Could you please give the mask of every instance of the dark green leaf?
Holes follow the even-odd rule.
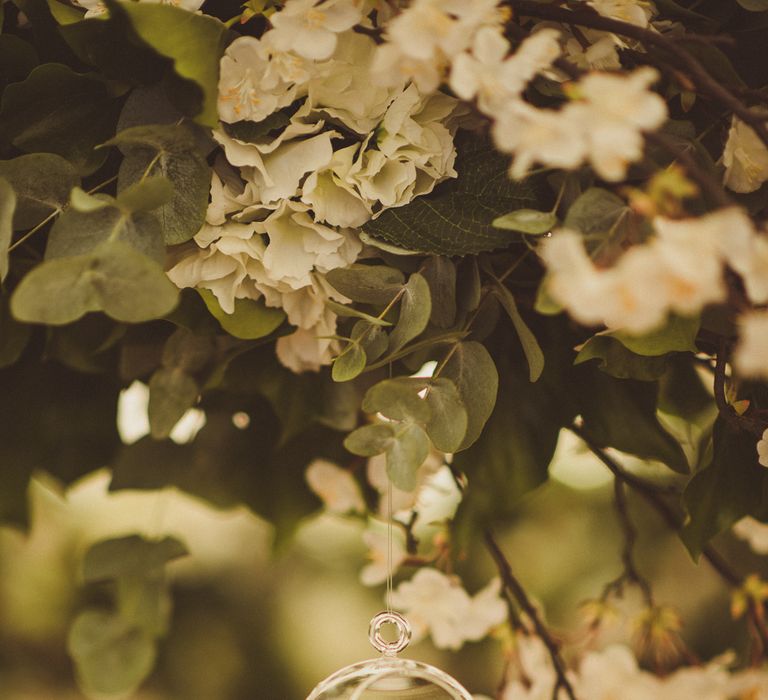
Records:
[[[426,423],[425,428],[432,443],[437,450],[448,453],[452,453],[458,450],[464,440],[467,431],[468,415],[455,384],[447,378],[439,377],[430,382],[428,391],[425,398],[430,411],[430,416]]]
[[[457,308],[456,296],[457,286],[457,277],[456,266],[449,258],[442,256],[431,256],[424,263],[423,275],[429,286],[432,299],[440,301],[432,304],[430,322],[437,327],[445,329],[449,328],[455,323]]]
[[[619,245],[623,239],[623,228],[629,220],[630,210],[626,202],[614,194],[604,189],[598,188],[590,188],[580,195],[569,209],[564,222],[565,227],[579,231],[584,235],[587,248],[591,255],[596,255],[610,244]]]
[[[27,76],[39,63],[37,53],[31,45],[13,34],[1,34],[0,39],[0,90],[4,89],[7,84],[24,80]]]
[[[244,121],[229,123],[223,122],[222,126],[226,134],[232,138],[245,142],[257,142],[274,131],[281,130],[290,123],[291,119],[287,114],[281,111],[276,111],[260,122]]]
[[[196,403],[200,390],[195,380],[181,368],[161,368],[154,373],[149,384],[150,394],[148,408],[148,414],[152,438],[163,439],[168,437],[176,424],[191,407]]]
[[[339,268],[329,271],[326,278],[335,289],[345,296],[357,302],[376,304],[388,304],[400,290],[405,282],[405,277],[399,270],[381,265],[370,266],[359,264],[354,264],[345,268]]]
[[[387,334],[378,323],[374,325],[365,320],[361,320],[356,323],[352,330],[351,339],[358,341],[365,352],[368,363],[374,362],[382,356],[386,351],[389,343]]]
[[[209,290],[200,288],[196,290],[204,301],[208,310],[226,332],[235,337],[243,339],[257,339],[267,336],[276,330],[285,321],[285,313],[280,309],[266,306],[263,300],[235,299],[233,314],[228,314],[222,309],[214,294]]]
[[[0,281],[4,280],[8,272],[9,266],[9,255],[8,250],[11,243],[13,232],[13,219],[17,200],[14,190],[6,179],[0,177]]]
[[[389,352],[394,353],[423,332],[429,321],[432,307],[430,289],[424,277],[417,273],[413,273],[404,288],[400,303],[400,311],[397,323],[389,337]]]
[[[350,452],[359,456],[370,457],[380,454],[386,451],[394,439],[395,435],[395,426],[391,423],[381,423],[364,426],[352,432],[344,441],[345,448]]]
[[[558,220],[556,214],[550,211],[541,211],[530,209],[520,209],[504,215],[495,219],[491,224],[496,228],[514,231],[531,235],[541,235],[550,232],[553,228],[557,226]]]
[[[386,210],[381,215],[364,226],[365,232],[374,237],[410,250],[445,255],[465,255],[507,247],[512,241],[508,233],[493,227],[492,222],[504,213],[524,207],[539,204],[540,196],[528,182],[518,183],[509,179],[507,158],[498,152],[488,140],[471,132],[460,132],[455,141],[458,154],[455,167],[460,177],[442,183],[436,187],[433,193],[415,199],[405,207]]]
[[[117,203],[124,209],[130,212],[149,211],[154,211],[169,202],[175,193],[173,184],[166,177],[151,176],[136,182],[120,192],[117,198]]]
[[[422,428],[414,424],[406,423],[397,427],[394,436],[386,451],[386,457],[387,473],[393,485],[397,488],[404,491],[413,491],[417,484],[417,470],[429,455],[430,441]]]
[[[425,423],[430,419],[431,413],[428,403],[418,395],[423,388],[424,382],[407,378],[395,378],[381,381],[367,391],[363,399],[362,408],[367,413],[380,413],[388,418],[396,420],[410,420],[416,422]]]
[[[748,433],[734,433],[720,420],[715,424],[713,461],[709,466],[695,475],[686,488],[683,500],[690,517],[681,533],[681,538],[695,560],[712,537],[728,528],[739,519],[747,515],[765,518],[768,514],[767,500],[768,492],[768,470],[758,464],[755,438]]]
[[[634,353],[645,356],[660,356],[672,352],[698,352],[695,342],[700,326],[700,317],[687,317],[671,316],[663,327],[657,330],[641,336],[633,336],[621,331],[608,332],[604,335],[617,339],[628,349]]]
[[[9,85],[4,92],[0,104],[0,126],[9,140],[22,151],[55,153],[64,157],[82,174],[92,173],[105,161],[106,153],[93,150],[96,146],[106,140],[114,131],[120,105],[103,79],[91,74],[79,74],[66,66],[58,64],[44,64],[34,69],[24,81]]]
[[[78,185],[80,180],[72,165],[62,157],[48,153],[35,153],[0,162],[0,176],[9,181],[17,196],[17,206],[14,217],[14,229],[31,229],[53,212],[62,208],[68,201],[71,189]]]
[[[520,314],[513,296],[507,287],[500,283],[496,283],[495,288],[496,295],[512,322],[521,343],[529,368],[530,381],[534,382],[538,380],[544,368],[544,355],[536,338]]]
[[[601,370],[614,377],[621,379],[635,379],[645,381],[656,381],[664,374],[668,367],[668,358],[664,356],[650,357],[639,355],[630,351],[616,338],[606,335],[596,335],[589,339],[580,349],[574,364],[580,364],[595,359],[600,361],[598,365]]]
[[[462,402],[466,409],[468,418],[467,431],[459,449],[464,450],[474,443],[480,435],[486,422],[490,416],[496,402],[499,378],[494,362],[485,347],[476,341],[464,341],[456,344],[452,350],[450,358],[443,368],[442,376],[451,380],[455,384]]]

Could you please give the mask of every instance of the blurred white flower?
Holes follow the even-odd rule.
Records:
[[[756,449],[759,456],[759,463],[763,466],[768,467],[768,428],[763,433],[761,438],[756,445]]]
[[[591,652],[585,655],[581,662],[575,684],[575,690],[578,697],[590,698],[588,700],[613,700],[617,698],[624,700],[647,700],[659,697],[659,684],[655,677],[640,670],[633,653],[629,648],[619,645],[613,645],[600,652]]]
[[[84,18],[97,17],[106,13],[108,9],[102,0],[75,0],[76,5],[87,9]],[[142,2],[172,5],[195,13],[203,4],[205,0],[136,0]]]
[[[733,355],[734,366],[744,377],[768,378],[768,311],[750,311],[739,318],[739,340]]]
[[[250,36],[241,36],[234,40],[227,48],[220,62],[220,73],[218,93],[218,110],[220,119],[225,122],[234,122],[245,120],[259,122],[277,110],[288,105],[296,98],[297,86],[279,78],[270,67],[270,55],[267,48],[261,40]]]
[[[746,540],[753,551],[758,554],[763,555],[768,555],[768,524],[759,521],[751,517],[745,517],[738,521],[732,528],[734,534],[741,539]],[[766,466],[762,460],[764,456],[768,459],[768,449],[761,455],[761,465]],[[761,442],[768,448],[768,446],[763,440]]]
[[[494,581],[472,599],[459,582],[432,568],[422,568],[408,581],[401,583],[392,595],[392,603],[404,612],[413,627],[415,638],[420,638],[429,632],[436,647],[457,650],[467,641],[477,641],[487,635],[491,628],[503,623],[506,618],[506,606],[498,595],[499,583]]]
[[[360,571],[360,582],[366,586],[375,586],[385,582],[390,571],[389,550],[390,537],[385,523],[377,523],[376,530],[370,527],[362,535],[363,541],[367,546],[369,563]],[[391,573],[395,574],[407,556],[403,533],[400,527],[396,526],[392,528]]]
[[[351,28],[362,20],[362,0],[287,0],[283,8],[269,17],[273,28],[269,33],[271,44],[282,51],[291,51],[308,59],[319,60],[327,59],[333,54],[336,47],[338,34]]]
[[[552,700],[553,692],[556,682],[556,673],[546,646],[539,636],[519,633],[515,636],[514,659],[515,663],[510,664],[502,700]],[[558,700],[565,696],[558,695]]]
[[[470,100],[477,96],[479,109],[490,116],[494,116],[501,111],[510,100],[518,98],[527,85],[537,74],[550,67],[561,51],[558,39],[559,31],[548,28],[538,31],[524,41],[513,55],[508,56],[510,46],[498,27],[486,26],[477,31],[471,53],[466,52],[458,55],[453,61],[450,77],[451,88],[462,100]]]
[[[614,35],[587,29],[581,29],[581,38],[589,42],[586,49],[576,37],[568,38],[564,45],[564,51],[568,59],[582,69],[603,70],[617,70],[621,68],[621,64],[618,53],[621,43]]]
[[[305,477],[310,488],[322,501],[327,510],[333,513],[344,514],[352,512],[361,513],[365,511],[365,504],[358,484],[350,472],[328,461],[321,459],[316,459],[306,468]]]
[[[588,4],[601,15],[633,24],[642,27],[647,27],[654,14],[654,7],[653,3],[646,0],[588,0]]]
[[[724,185],[733,191],[741,193],[747,193],[755,191],[761,187],[764,182],[768,181],[768,149],[751,127],[734,115],[723,155],[723,162],[725,166]]]

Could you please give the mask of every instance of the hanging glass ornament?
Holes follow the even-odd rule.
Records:
[[[472,696],[453,678],[437,668],[414,660],[397,658],[397,654],[407,646],[411,637],[411,627],[404,617],[393,611],[378,613],[371,621],[369,636],[371,643],[382,655],[378,658],[354,664],[338,671],[319,684],[310,694],[306,700],[472,700]],[[382,636],[381,629],[384,624],[393,624],[397,630],[397,638],[393,641],[388,641]]]

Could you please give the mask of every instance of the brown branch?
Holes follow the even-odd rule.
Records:
[[[616,477],[637,491],[656,511],[675,532],[681,530],[684,524],[684,518],[665,501],[657,488],[632,474],[626,471],[601,448],[593,442],[580,427],[573,425],[568,428],[581,439],[593,453],[609,470]],[[719,552],[709,543],[702,550],[702,555],[727,585],[733,589],[742,589],[745,579],[736,572]],[[748,609],[750,622],[760,641],[764,654],[768,649],[768,628],[760,611],[752,601]]]
[[[680,45],[679,41],[636,25],[602,16],[590,10],[574,11],[529,0],[504,0],[504,4],[510,6],[521,15],[568,24],[578,25],[608,32],[634,39],[647,46],[651,46],[666,52],[676,59],[678,63],[688,71],[692,80],[701,91],[716,99],[751,127],[764,144],[768,147],[768,128],[763,117],[751,111],[734,93],[711,76],[700,62]]]
[[[500,573],[504,587],[530,619],[537,634],[546,646],[556,674],[556,682],[553,688],[553,700],[557,700],[561,688],[571,700],[577,700],[574,690],[567,676],[567,668],[560,652],[558,643],[553,638],[527,594],[525,590],[514,574],[492,531],[487,529],[484,536],[487,547]]]

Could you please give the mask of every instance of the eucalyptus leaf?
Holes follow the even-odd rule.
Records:
[[[497,282],[494,289],[497,297],[510,318],[519,338],[528,363],[530,380],[534,382],[538,380],[544,370],[544,355],[536,338],[520,314],[513,296],[506,286]]]
[[[101,540],[92,545],[86,553],[83,562],[83,574],[86,582],[97,582],[129,576],[138,577],[153,575],[162,569],[166,564],[187,554],[187,549],[183,543],[174,537],[168,537],[158,540],[148,540],[138,535],[128,535],[112,539]]]
[[[394,268],[378,265],[372,266],[360,264],[354,264],[345,268],[338,268],[329,271],[326,276],[327,281],[339,292],[354,301],[365,303],[385,305],[390,302],[405,284],[405,278],[402,272]]]
[[[599,360],[598,366],[601,370],[614,377],[621,379],[636,379],[644,381],[655,381],[664,375],[668,367],[668,358],[664,356],[645,356],[634,353],[628,349],[617,339],[608,335],[598,335],[592,337],[580,348],[574,363],[578,365],[595,359]]]
[[[173,188],[173,194],[156,209],[155,213],[161,224],[165,243],[172,246],[190,239],[199,231],[205,220],[211,177],[211,171],[200,148],[195,131],[187,124],[173,125],[147,125],[131,127],[120,132],[104,145],[117,145],[125,156],[120,168],[118,183],[118,189],[121,193],[150,176],[161,176],[169,181]]]
[[[198,287],[197,291],[211,314],[226,332],[235,337],[248,340],[254,340],[268,336],[278,328],[285,321],[285,314],[282,309],[267,307],[263,300],[235,299],[234,304],[234,312],[230,314],[224,311],[214,294],[209,290]]]
[[[368,413],[379,413],[391,419],[398,420],[409,420],[413,422],[425,423],[430,419],[431,415],[430,405],[418,394],[425,384],[408,378],[395,378],[381,381],[373,386],[366,392],[362,404],[362,409]]]
[[[596,255],[609,245],[617,245],[621,243],[624,231],[622,227],[629,219],[630,210],[626,202],[616,195],[609,191],[601,188],[594,187],[587,190],[576,199],[569,209],[564,222],[564,227],[579,231],[584,235],[587,248],[591,255]]]
[[[444,377],[439,377],[430,381],[429,386],[425,399],[430,411],[430,416],[426,422],[425,429],[432,443],[437,450],[448,453],[453,453],[459,449],[466,435],[468,424],[468,414],[457,388],[452,381]]]
[[[161,207],[170,201],[176,192],[172,183],[165,177],[152,176],[138,181],[124,189],[118,194],[117,201],[120,207],[130,212],[153,211]]]
[[[6,179],[0,177],[0,281],[4,280],[7,275],[9,268],[9,248],[11,243],[13,232],[13,220],[17,199],[14,190]]]
[[[670,316],[664,326],[655,331],[642,335],[634,336],[622,331],[605,332],[604,334],[617,340],[629,350],[639,355],[648,356],[661,356],[671,352],[698,352],[695,342],[700,326],[700,317],[690,317]]]
[[[462,402],[466,409],[468,420],[466,434],[458,449],[464,450],[474,443],[478,438],[495,405],[499,382],[499,377],[493,360],[484,346],[477,341],[465,341],[456,344],[452,349],[450,357],[443,368],[441,376],[451,380],[455,384]]]
[[[164,367],[156,371],[152,376],[149,383],[149,392],[148,415],[151,435],[155,439],[163,439],[168,437],[177,423],[192,406],[196,403],[200,390],[196,381],[185,371],[179,367],[170,368]]]
[[[366,353],[358,342],[350,342],[334,360],[332,368],[332,377],[335,382],[345,382],[353,379],[362,373],[366,366],[367,362]]]
[[[194,84],[200,93],[199,107],[194,116],[201,124],[211,127],[218,126],[217,99],[218,95],[219,61],[224,49],[226,27],[222,22],[211,16],[190,11],[177,6],[158,4],[142,4],[129,1],[110,3],[110,7],[127,15],[133,29],[142,40],[159,54],[173,60],[173,69],[177,76]]]
[[[14,189],[17,199],[17,204],[13,219],[14,229],[25,229],[32,228],[54,212],[63,208],[68,201],[71,189],[79,184],[80,180],[73,166],[63,157],[50,153],[34,153],[7,160],[0,161],[0,176],[6,179]]]
[[[46,260],[24,277],[12,296],[11,311],[18,320],[53,325],[63,325],[76,320],[90,311],[103,311],[116,320],[131,323],[136,323],[162,317],[173,309],[178,301],[178,290],[168,279],[157,263],[120,241],[112,241],[101,245],[90,254]]]
[[[395,438],[395,426],[391,423],[378,423],[361,427],[353,431],[344,441],[344,447],[353,454],[366,457],[371,457],[385,452]]]
[[[359,320],[352,329],[351,338],[359,343],[363,350],[365,351],[368,363],[374,362],[382,356],[386,351],[388,347],[388,337],[386,333],[378,323],[374,325],[365,320]]]
[[[93,149],[113,134],[119,111],[120,104],[105,81],[98,75],[77,73],[67,66],[58,64],[44,64],[34,69],[25,80],[8,86],[4,92],[0,104],[0,127],[11,142],[22,151],[54,153],[66,158],[81,174],[91,173],[104,162],[107,154]]]
[[[413,273],[404,288],[400,304],[400,312],[397,323],[389,337],[389,352],[394,353],[423,332],[430,320],[432,304],[429,285],[421,274]]]
[[[326,299],[324,302],[327,308],[334,312],[337,316],[362,319],[369,325],[386,327],[393,325],[384,319],[372,316],[353,307],[341,304],[330,299]]]
[[[532,235],[542,235],[549,232],[557,226],[558,220],[556,214],[550,211],[540,211],[532,209],[520,209],[504,215],[493,220],[492,225],[496,228]]]
[[[492,226],[494,219],[510,211],[525,207],[538,205],[542,196],[529,181],[516,182],[508,177],[508,159],[497,151],[489,139],[464,130],[456,136],[457,158],[455,168],[459,177],[438,184],[432,193],[416,198],[406,206],[387,210],[363,226],[364,231],[371,236],[406,249],[444,255],[462,255],[479,253],[509,246],[513,241],[509,234]]]
[[[395,487],[404,491],[412,491],[416,488],[418,469],[429,455],[430,441],[423,429],[417,425],[409,423],[399,425],[396,430],[394,438],[390,443],[386,451],[386,458],[387,474]]]

